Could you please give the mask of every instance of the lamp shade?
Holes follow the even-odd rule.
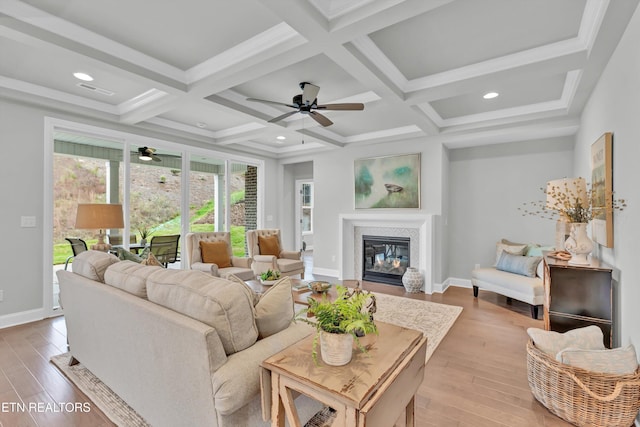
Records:
[[[117,229],[124,228],[123,213],[121,204],[78,204],[75,228],[78,229]]]
[[[578,178],[565,178],[553,180],[547,183],[546,192],[547,197],[546,202],[546,209],[565,211],[570,207],[574,207],[579,202],[582,207],[587,207],[589,203],[585,179],[578,176]]]

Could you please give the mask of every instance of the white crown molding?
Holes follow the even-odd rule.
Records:
[[[344,138],[346,143],[351,144],[359,142],[379,142],[383,140],[392,140],[402,138],[411,138],[419,136],[424,136],[425,134],[417,125],[409,125],[407,126],[382,130],[373,132],[369,132],[351,136]]]
[[[240,62],[256,56],[260,53],[265,52],[278,46],[283,45],[289,42],[293,43],[290,47],[302,44],[306,41],[303,37],[298,34],[294,29],[284,22],[282,22],[243,42],[191,68],[186,71],[186,83],[192,84],[232,66]]]
[[[208,138],[215,139],[216,135],[215,131],[204,129],[198,128],[197,126],[189,125],[156,116],[149,119],[144,122],[149,123],[167,128],[202,136]]]
[[[72,23],[47,13],[41,10],[17,0],[5,0],[0,3],[0,12],[13,17],[21,21],[50,32],[72,41],[103,52],[179,82],[185,83],[185,74],[183,70],[149,56],[129,47],[102,36]]]
[[[586,50],[590,53],[600,30],[604,17],[609,6],[609,0],[587,0],[578,34],[578,37],[582,42]]]
[[[166,92],[153,88],[139,95],[121,103],[117,107],[118,111],[121,115],[142,107],[163,98],[169,94]]]
[[[0,86],[5,88],[32,95],[78,106],[114,115],[118,115],[118,108],[113,105],[60,91],[27,82],[6,77],[0,75]]]

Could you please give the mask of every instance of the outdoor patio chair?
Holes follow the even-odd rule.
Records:
[[[85,241],[79,238],[65,238],[71,245],[71,247],[73,254],[66,259],[65,263],[64,270],[67,270],[70,260],[79,254],[83,252],[89,250]]]
[[[152,236],[150,244],[150,250],[160,263],[162,263],[166,268],[170,263],[179,262],[179,251],[178,246],[180,235]]]
[[[115,246],[116,245],[123,245],[123,236],[121,235],[108,235],[108,239],[110,244]],[[135,234],[131,234],[133,235],[130,235],[130,243],[132,244],[136,244],[137,242],[137,238]]]

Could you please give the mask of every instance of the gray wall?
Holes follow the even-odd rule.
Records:
[[[443,149],[441,145],[427,142],[421,139],[409,140],[363,147],[356,145],[343,148],[338,155],[334,152],[314,156],[314,171],[315,209],[317,213],[315,223],[317,232],[314,237],[314,269],[319,268],[326,272],[338,272],[338,215],[348,213],[424,213],[440,215],[442,210],[442,164]],[[388,155],[417,153],[421,153],[421,209],[385,209],[381,210],[361,209],[356,210],[354,206],[354,174],[353,165],[355,159]]]
[[[616,267],[619,281],[616,291],[615,299],[617,310],[618,330],[614,332],[620,344],[633,343],[636,348],[640,348],[640,313],[636,306],[640,298],[640,269],[638,265],[638,242],[640,242],[640,193],[637,188],[640,181],[640,169],[638,165],[640,158],[640,51],[637,44],[640,39],[640,8],[634,14],[626,31],[590,98],[581,118],[581,127],[576,139],[575,162],[575,174],[590,177],[590,147],[604,132],[613,132],[613,185],[617,198],[624,198],[628,200],[628,208],[621,212],[614,212],[614,248],[597,248],[600,258]]]
[[[522,143],[511,143],[472,148],[450,150],[448,237],[449,278],[470,279],[470,273],[476,263],[486,266],[495,264],[495,243],[502,238],[520,242],[535,242],[543,244],[554,244],[555,222],[531,216],[523,216],[518,209],[523,203],[545,199],[545,195],[540,189],[548,180],[571,176],[573,159],[573,138],[564,138]]]
[[[21,105],[10,105],[0,98],[0,134],[2,138],[3,165],[1,169],[0,192],[2,199],[0,206],[0,235],[4,241],[0,248],[0,258],[3,262],[1,288],[4,292],[4,299],[0,304],[0,315],[43,308],[43,287],[42,283],[43,269],[42,221],[43,203],[44,162],[42,144],[44,133],[43,114]],[[37,226],[33,228],[20,228],[20,216],[35,216]]]

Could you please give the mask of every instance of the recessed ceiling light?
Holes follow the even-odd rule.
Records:
[[[76,78],[80,80],[87,81],[93,81],[94,79],[91,75],[81,72],[76,72],[72,75]]]
[[[495,92],[488,92],[482,97],[485,99],[491,99],[495,98],[499,96],[499,93]]]
[[[277,136],[276,139],[281,140],[285,140],[286,138],[285,136],[279,135],[281,136]]]
[[[198,128],[205,128],[207,126],[206,123],[202,122],[197,122],[196,125]]]

